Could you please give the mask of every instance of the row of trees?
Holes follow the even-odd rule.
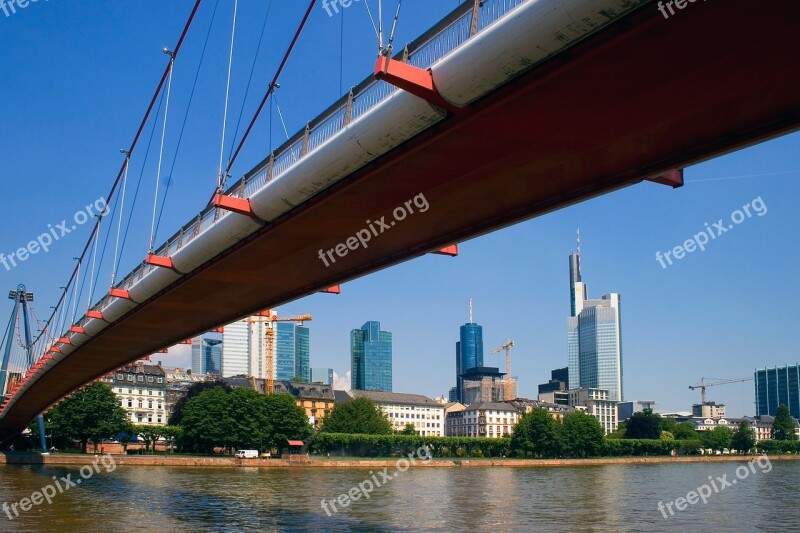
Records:
[[[555,420],[545,409],[535,409],[529,413],[523,415],[514,430],[511,442],[511,449],[520,457],[548,458],[553,457],[588,457],[601,455],[605,448],[605,433],[597,419],[593,416],[579,411],[565,415],[561,420]]]

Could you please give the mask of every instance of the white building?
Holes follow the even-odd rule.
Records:
[[[569,405],[582,410],[598,419],[606,434],[616,431],[618,427],[618,401],[611,400],[609,391],[604,389],[594,388],[581,388],[567,391],[569,398]]]
[[[403,430],[407,424],[411,424],[420,436],[444,436],[445,424],[445,410],[443,405],[427,397],[422,395],[373,391],[353,390],[348,393],[355,398],[367,398],[371,400],[385,413],[392,424],[394,430],[399,431]]]
[[[161,365],[146,365],[141,362],[123,367],[111,374],[107,375],[104,381],[111,386],[119,401],[122,408],[127,412],[131,422],[135,424],[156,425],[167,425],[166,396],[166,384],[165,373]]]
[[[519,416],[516,409],[507,403],[491,402],[474,403],[466,407],[456,403],[449,409],[445,423],[445,436],[451,436],[497,438],[511,436]]]
[[[222,346],[222,376],[227,378],[242,375],[255,377],[261,379],[266,379],[267,335],[267,328],[271,326],[268,317],[259,315],[250,317],[224,326]],[[277,362],[273,360],[273,373]]]

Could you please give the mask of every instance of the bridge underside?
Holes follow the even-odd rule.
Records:
[[[23,427],[39,412],[75,388],[134,359],[214,327],[420,255],[447,244],[458,242],[740,147],[796,129],[800,123],[800,60],[793,31],[800,16],[800,4],[791,0],[763,2],[732,0],[691,4],[666,20],[651,4],[434,127],[291,212],[142,305],[59,363],[13,405],[1,423],[1,432]],[[365,221],[391,215],[393,209],[422,192],[431,209],[415,214],[327,268],[318,257],[319,249],[329,250],[365,226]]]

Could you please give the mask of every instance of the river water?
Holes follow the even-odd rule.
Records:
[[[0,531],[249,531],[348,532],[431,531],[435,532],[626,531],[800,531],[800,461],[773,462],[767,467],[765,462],[737,472],[736,467],[746,463],[700,463],[524,468],[497,467],[413,468],[401,473],[393,468],[381,475],[377,469],[114,467],[84,470],[85,477],[77,467],[0,465],[0,501],[10,505],[0,516]],[[75,485],[24,512],[19,501],[50,484],[52,491],[59,491],[54,478],[68,477]],[[708,484],[707,504],[700,501],[670,516],[666,504],[704,485]],[[351,489],[360,498],[333,512],[329,502]],[[369,490],[368,480],[374,485],[367,499],[358,487]],[[320,504],[323,498],[328,504],[329,516]],[[719,493],[712,490],[710,475]],[[663,502],[664,514],[657,508]]]

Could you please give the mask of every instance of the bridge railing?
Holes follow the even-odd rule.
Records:
[[[248,198],[273,180],[278,179],[302,158],[309,155],[352,123],[399,90],[394,86],[370,76],[363,81],[293,136],[239,181],[226,190],[225,194],[241,198]],[[476,16],[473,2],[465,2],[395,56],[398,60],[406,58],[409,63],[420,68],[428,68],[464,43],[472,36],[489,26],[526,0],[481,0]],[[181,248],[209,229],[218,221],[232,213],[209,205],[193,220],[184,226],[155,251],[156,255],[170,257]],[[148,272],[156,267],[142,262],[117,285],[118,289],[128,290]],[[106,295],[93,309],[103,311],[112,301],[112,297]]]

